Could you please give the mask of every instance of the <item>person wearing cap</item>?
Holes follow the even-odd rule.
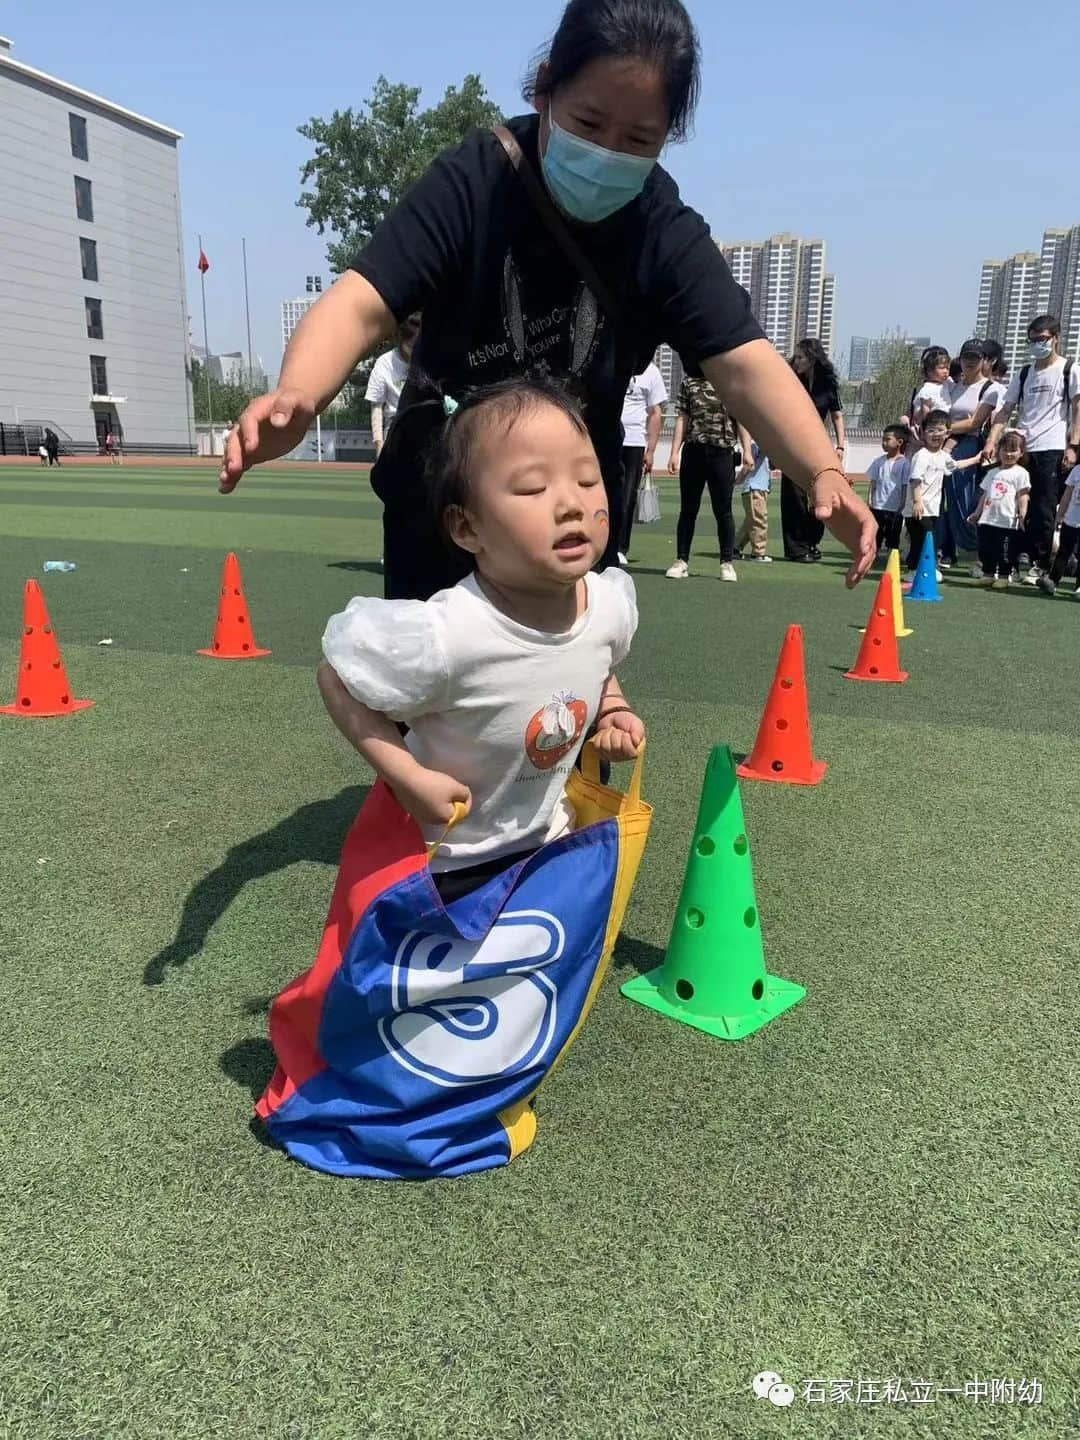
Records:
[[[996,386],[984,373],[984,349],[981,342],[971,338],[963,343],[959,353],[960,379],[949,382],[946,391],[948,406],[950,438],[947,447],[955,461],[965,460],[981,452],[994,410]],[[954,470],[945,480],[945,507],[941,516],[939,562],[945,569],[956,563],[959,550],[978,555],[978,534],[968,518],[976,507],[983,472],[977,468]],[[983,574],[981,565],[974,564],[972,576]]]

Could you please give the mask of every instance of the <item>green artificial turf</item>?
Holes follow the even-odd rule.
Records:
[[[691,580],[669,582],[675,497],[665,484],[663,521],[634,535],[641,628],[622,682],[650,729],[646,792],[657,808],[654,830],[611,976],[573,1052],[540,1093],[537,1144],[509,1168],[463,1181],[393,1185],[332,1180],[289,1162],[251,1126],[252,1103],[273,1068],[265,1021],[270,998],[315,956],[341,841],[371,778],[325,720],[312,680],[323,623],[352,593],[379,591],[379,511],[363,476],[326,467],[257,474],[224,499],[207,470],[65,467],[60,474],[0,469],[0,701],[14,693],[24,578],[41,578],[75,694],[97,702],[78,717],[0,721],[2,1037],[0,1053],[0,1434],[76,1440],[80,1437],[417,1437],[651,1437],[1080,1435],[1077,1019],[1080,604],[1022,589],[993,594],[947,576],[944,606],[909,606],[903,688],[846,682],[873,594],[845,591],[835,547],[820,566],[740,566],[737,586],[719,583],[715,536],[703,515]],[[748,1041],[727,1046],[622,999],[618,983],[661,962],[682,878],[705,760],[714,742],[749,750],[788,622],[804,624],[815,751],[831,768],[817,790],[742,783],[769,968],[808,987],[808,999]],[[768,1368],[791,1380],[924,1380],[958,1388],[977,1377],[1041,1379],[1039,1407],[944,1397],[927,1406],[795,1402],[793,1415],[752,1396],[750,1377]],[[257,638],[273,658],[231,666],[195,656],[211,638],[222,557],[239,553]],[[74,559],[76,573],[41,575],[44,559]]]

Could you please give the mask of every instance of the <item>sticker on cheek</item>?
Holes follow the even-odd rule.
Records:
[[[594,514],[594,520],[601,524],[606,525],[608,524],[608,511],[605,509],[599,509]]]

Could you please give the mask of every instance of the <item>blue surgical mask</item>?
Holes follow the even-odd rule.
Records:
[[[583,222],[599,222],[628,204],[640,194],[656,162],[655,158],[638,156],[606,149],[562,129],[549,115],[550,136],[542,162],[544,176],[553,198],[566,213]]]
[[[1053,355],[1054,348],[1053,341],[1041,341],[1031,342],[1030,347],[1032,357],[1036,360],[1044,360],[1049,358]]]

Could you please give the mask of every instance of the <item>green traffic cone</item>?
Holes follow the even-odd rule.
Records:
[[[772,976],[766,971],[750,853],[732,755],[727,745],[712,750],[706,770],[695,835],[664,965],[621,986],[624,996],[724,1040],[738,1040],[756,1031],[805,997],[803,986]]]

